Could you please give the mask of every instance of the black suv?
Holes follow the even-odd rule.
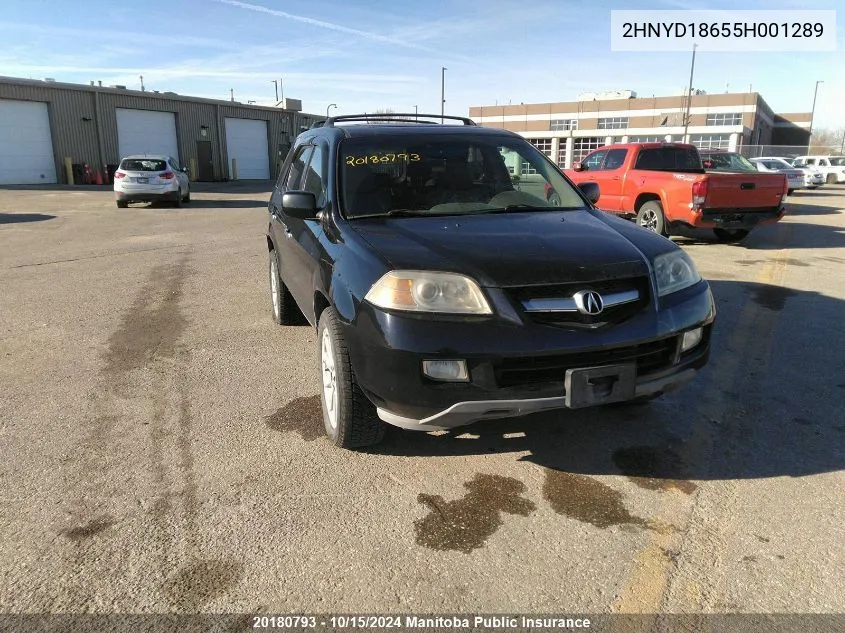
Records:
[[[324,422],[329,439],[341,447],[361,447],[379,442],[387,424],[423,431],[449,429],[481,420],[522,415],[538,411],[647,400],[685,384],[707,363],[715,308],[710,289],[686,254],[669,240],[593,207],[599,191],[594,182],[576,188],[544,154],[516,133],[476,126],[470,119],[432,115],[336,116],[300,134],[288,155],[270,200],[267,239],[273,318],[282,325],[306,320],[316,327]]]

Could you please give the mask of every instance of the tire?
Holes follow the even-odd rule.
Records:
[[[181,190],[177,191],[175,199],[171,201],[171,206],[174,208],[181,208],[182,204],[182,200],[181,191]]]
[[[346,344],[343,339],[339,321],[333,308],[328,307],[320,315],[317,334],[318,356],[318,369],[321,379],[321,401],[325,430],[330,441],[338,447],[349,449],[370,446],[378,443],[383,439],[386,429],[386,424],[378,418],[375,407],[356,383]]]
[[[829,184],[836,184],[837,182],[837,178],[835,174],[828,174],[826,178],[826,183]]]
[[[275,323],[279,325],[297,325],[305,320],[289,290],[282,281],[279,273],[278,260],[275,250],[269,251],[268,270],[270,285],[271,309],[271,315]]]
[[[190,188],[188,187],[186,194],[183,198],[182,201],[184,203],[190,203],[191,199]]]
[[[718,241],[725,243],[735,243],[741,241],[749,234],[750,230],[740,229],[713,229]]]
[[[793,195],[793,194],[795,191],[795,189],[788,189],[787,194],[789,196]]]
[[[652,200],[645,203],[639,208],[635,221],[639,226],[663,236],[667,235],[665,219],[662,207],[659,201]]]
[[[116,201],[116,204],[117,208],[124,209],[128,207],[128,203],[124,201]]]

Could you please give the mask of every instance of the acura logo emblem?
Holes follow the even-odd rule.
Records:
[[[603,310],[603,301],[601,296],[598,292],[586,290],[582,290],[574,294],[573,297],[577,308],[582,314],[591,315],[599,315]]]

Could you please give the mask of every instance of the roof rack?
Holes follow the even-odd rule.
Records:
[[[336,122],[391,122],[412,123],[426,125],[436,124],[438,119],[442,121],[446,119],[453,121],[459,121],[468,126],[475,126],[477,125],[471,118],[446,115],[414,113],[389,113],[385,114],[365,114],[343,115],[328,118],[323,121],[318,121],[311,126],[312,128],[323,127],[333,127]]]

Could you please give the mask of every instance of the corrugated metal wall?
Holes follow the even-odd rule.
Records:
[[[323,117],[271,108],[252,106],[222,101],[199,100],[126,90],[31,81],[11,82],[0,80],[0,99],[29,100],[46,102],[49,109],[54,151],[59,182],[65,182],[63,159],[69,156],[74,163],[87,163],[95,167],[119,162],[116,109],[123,108],[175,112],[180,162],[187,165],[197,157],[197,141],[210,141],[212,149],[214,180],[229,179],[230,166],[226,150],[224,118],[229,117],[263,120],[267,122],[271,176],[277,174],[290,145],[303,126],[307,127]]]

